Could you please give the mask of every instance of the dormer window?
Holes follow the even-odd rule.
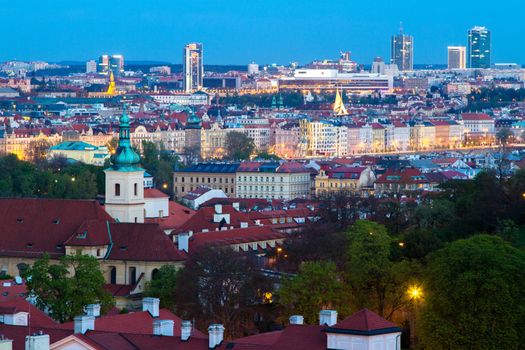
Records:
[[[17,223],[23,223],[24,219],[22,218],[17,218],[16,222],[17,220]]]
[[[33,246],[33,244],[31,243],[27,243],[27,245],[25,245],[29,248],[32,248]]]
[[[59,224],[60,223],[60,219],[56,218],[58,219],[55,219],[51,222],[54,224]]]
[[[76,238],[79,239],[85,239],[87,236],[87,231],[85,231],[83,232],[77,233]]]

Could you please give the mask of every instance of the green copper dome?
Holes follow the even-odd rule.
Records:
[[[201,127],[201,120],[195,113],[193,109],[191,109],[191,113],[190,115],[187,119],[186,125],[186,129],[200,129]]]
[[[130,139],[130,119],[126,112],[126,106],[124,106],[123,114],[120,118],[119,133],[119,144],[117,148],[115,153],[111,157],[111,161],[114,169],[126,171],[127,170],[139,169],[141,168],[136,166],[140,161],[140,156],[135,152],[131,146]]]

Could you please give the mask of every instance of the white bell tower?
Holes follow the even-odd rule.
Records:
[[[112,167],[105,169],[105,210],[116,220],[120,222],[135,223],[144,223],[144,169],[139,166],[140,157],[132,148],[130,142],[130,120],[124,105],[124,110],[120,119],[119,136],[119,144],[115,154],[111,158]]]

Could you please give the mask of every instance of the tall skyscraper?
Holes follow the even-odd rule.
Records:
[[[113,72],[114,75],[117,76],[124,72],[124,59],[123,55],[118,54],[110,55],[104,55],[100,56],[97,68],[97,72],[105,74],[109,74],[109,72]]]
[[[490,68],[491,60],[491,34],[489,30],[485,27],[480,26],[476,26],[468,31],[468,37],[467,68]]]
[[[203,85],[203,47],[201,43],[189,43],[184,47],[183,56],[183,84],[185,92],[190,92],[201,89]]]
[[[115,76],[119,76],[120,74],[124,72],[124,59],[123,55],[117,54],[115,54],[110,57],[109,62],[109,68],[113,73]]]
[[[97,68],[97,72],[107,74],[109,70],[109,59],[110,61],[109,55],[103,55],[99,57],[99,59]]]
[[[466,47],[462,46],[449,46],[448,49],[448,69],[465,69],[466,67]]]
[[[400,71],[409,71],[413,70],[413,37],[409,35],[404,35],[402,27],[399,34],[392,36],[391,41],[391,63],[396,64]]]

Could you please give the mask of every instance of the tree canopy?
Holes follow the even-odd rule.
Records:
[[[349,313],[348,293],[334,263],[330,262],[316,261],[318,262],[305,262],[300,266],[298,274],[294,277],[282,281],[282,285],[279,291],[280,303],[286,307],[288,317],[293,314],[299,314],[303,316],[306,323],[311,324],[317,324],[319,311],[323,309],[334,309],[339,311],[343,316]]]
[[[422,310],[420,326],[420,339],[427,349],[524,349],[521,337],[525,332],[523,294],[525,287],[525,254],[496,236],[478,235],[468,239],[456,241],[430,255],[428,266],[425,272],[425,284],[426,296]]]
[[[112,307],[114,302],[112,296],[103,289],[105,280],[97,259],[90,256],[77,254],[79,255],[67,255],[61,258],[59,264],[51,263],[48,254],[38,260],[25,273],[28,289],[36,298],[37,306],[43,309],[48,309],[52,317],[61,322],[70,321],[76,316],[84,314],[84,307],[89,304],[100,303],[103,311],[107,311]]]
[[[255,146],[253,140],[245,134],[237,131],[231,131],[227,134],[226,143],[226,158],[233,160],[244,160],[249,159],[251,155],[255,150]]]

